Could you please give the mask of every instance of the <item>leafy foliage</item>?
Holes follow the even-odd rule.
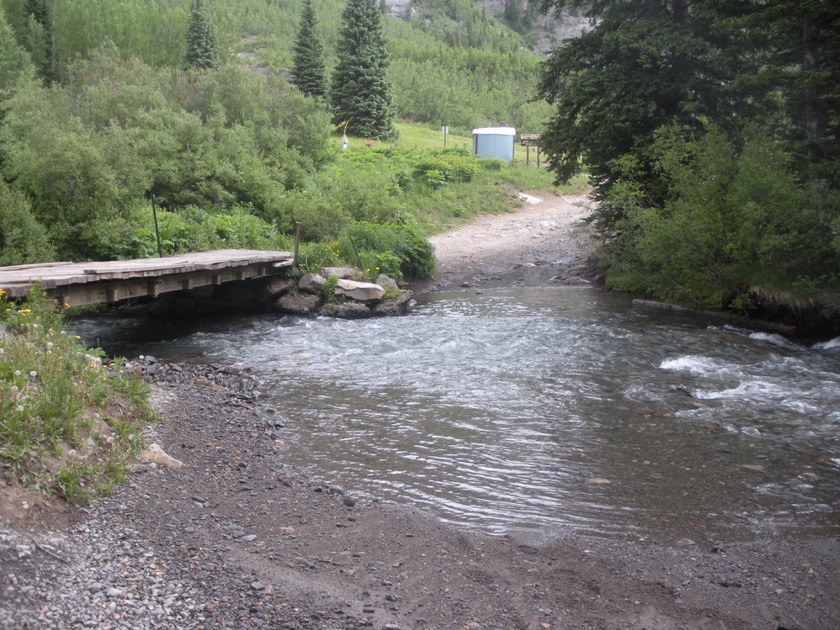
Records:
[[[753,131],[739,151],[717,129],[695,142],[680,140],[665,132],[658,134],[654,159],[661,175],[670,185],[669,201],[661,208],[641,208],[619,222],[623,237],[614,245],[612,283],[669,299],[688,299],[720,306],[755,284],[772,288],[790,287],[805,279],[815,279],[840,273],[840,258],[833,251],[838,239],[824,228],[840,209],[840,196],[818,188],[801,188],[790,168],[789,158],[773,141]]]
[[[141,444],[143,426],[155,416],[148,404],[148,387],[136,376],[124,374],[118,362],[109,367],[103,364],[101,351],[87,348],[63,330],[63,318],[59,305],[47,298],[43,290],[33,288],[23,304],[8,302],[0,289],[0,323],[12,333],[0,338],[0,462],[24,485],[49,495],[57,493],[71,500],[84,500],[113,486],[122,476]],[[124,411],[119,418],[111,418],[109,405],[120,405]]]
[[[357,254],[363,259],[367,257],[373,260],[366,268],[379,266],[381,271],[383,266],[399,280],[403,277],[416,278],[426,278],[431,277],[435,264],[433,247],[424,239],[417,235],[413,228],[404,225],[392,224],[376,224],[364,222],[358,222],[350,225],[344,229],[338,239],[339,249],[345,259],[354,260]],[[399,268],[393,265],[393,257],[399,260]]]
[[[46,229],[34,218],[28,199],[19,192],[0,188],[0,266],[25,264],[50,261],[54,260],[55,252],[50,243]]]
[[[543,147],[559,182],[584,168],[590,171],[600,205],[592,218],[610,246],[613,285],[648,290],[659,295],[720,303],[752,282],[779,288],[791,285],[829,286],[838,273],[836,226],[840,212],[836,199],[840,173],[835,137],[840,125],[840,106],[836,86],[840,80],[840,10],[830,1],[763,3],[676,0],[670,3],[630,3],[605,0],[584,5],[597,24],[591,31],[555,52],[545,64],[540,93],[554,105],[554,116],[543,134]],[[578,0],[543,0],[543,8],[584,7]]]

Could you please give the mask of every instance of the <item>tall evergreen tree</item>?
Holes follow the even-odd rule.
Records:
[[[211,17],[204,7],[202,0],[192,0],[187,36],[187,46],[186,61],[188,65],[200,69],[209,69],[216,68],[220,65],[219,48],[214,26]]]
[[[47,82],[51,82],[55,77],[54,56],[53,27],[47,0],[26,0],[24,7],[24,13],[27,17],[26,46],[38,70],[39,75]]]
[[[348,130],[355,135],[379,139],[391,139],[398,136],[393,124],[394,114],[390,86],[387,75],[389,64],[381,15],[377,0],[349,0],[342,15],[342,23],[337,50],[338,63],[332,76],[331,91],[334,124],[348,123]]]
[[[703,133],[712,122],[737,142],[746,126],[756,126],[788,143],[787,151],[800,157],[803,171],[840,185],[840,152],[835,141],[840,128],[840,97],[837,89],[840,66],[836,61],[840,43],[840,10],[833,0],[781,0],[767,4],[743,0],[686,0],[629,2],[621,0],[542,0],[542,9],[584,8],[597,24],[592,30],[555,52],[544,65],[540,94],[556,106],[555,115],[543,137],[543,147],[559,180],[567,179],[584,162],[590,169],[599,199],[606,199],[612,187],[626,179],[628,163],[636,170],[634,176],[653,205],[661,205],[668,192],[650,159],[655,130],[675,124]]]
[[[544,65],[540,92],[555,108],[555,114],[543,135],[543,148],[559,181],[566,180],[585,163],[591,172],[596,197],[603,202],[615,186],[626,179],[628,163],[633,165],[634,175],[652,204],[660,205],[668,193],[651,160],[654,131],[668,125],[683,125],[701,132],[711,120],[730,132],[760,117],[759,109],[773,107],[771,99],[760,98],[766,89],[755,87],[755,81],[738,80],[760,69],[763,58],[744,46],[743,30],[727,27],[729,14],[751,4],[749,0],[708,0],[693,2],[687,0],[630,2],[607,0],[586,3],[582,0],[542,0],[543,9],[584,8],[597,24],[593,29],[554,52]],[[601,216],[609,226],[618,218],[607,203],[601,206]]]
[[[325,98],[327,90],[327,85],[323,46],[316,32],[316,22],[311,0],[305,0],[298,34],[294,49],[293,83],[306,95],[315,98]]]
[[[32,76],[31,61],[28,54],[17,42],[13,31],[6,18],[5,11],[0,6],[0,96],[13,87],[20,76]]]

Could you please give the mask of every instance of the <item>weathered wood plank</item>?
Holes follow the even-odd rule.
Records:
[[[126,261],[107,261],[76,263],[63,262],[0,267],[0,287],[13,297],[23,296],[31,285],[40,284],[52,294],[72,305],[88,304],[115,301],[132,297],[154,296],[162,292],[180,290],[184,285],[193,287],[271,275],[293,264],[293,255],[288,252],[249,250],[216,250],[158,258],[151,258]],[[163,282],[166,277],[172,281]]]

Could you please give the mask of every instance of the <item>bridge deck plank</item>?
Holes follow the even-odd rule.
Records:
[[[58,262],[0,267],[0,287],[13,297],[23,296],[30,286],[39,283],[49,290],[98,282],[113,282],[160,278],[173,275],[219,271],[262,264],[274,269],[291,265],[293,256],[290,252],[233,249],[183,254],[161,258],[150,258],[130,260],[85,262],[80,263]]]

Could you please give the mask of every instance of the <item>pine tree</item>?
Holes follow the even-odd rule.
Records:
[[[306,95],[315,98],[322,98],[326,97],[327,87],[323,46],[316,32],[315,16],[311,0],[305,0],[302,14],[300,27],[294,49],[293,83]]]
[[[187,36],[187,48],[186,61],[188,65],[201,69],[208,69],[217,68],[220,62],[217,38],[211,18],[204,8],[202,0],[192,0]]]
[[[32,76],[31,62],[28,54],[17,42],[13,31],[6,18],[4,9],[0,6],[0,95],[13,87],[19,76]]]
[[[508,26],[514,30],[521,32],[522,26],[522,11],[521,0],[505,0],[503,14],[504,19]]]
[[[27,0],[24,9],[24,13],[28,18],[28,22],[26,38],[26,45],[41,77],[48,83],[55,79],[53,39],[53,26],[48,6],[46,0]]]
[[[342,23],[337,50],[339,61],[332,76],[331,97],[334,124],[343,124],[349,121],[348,130],[355,135],[379,139],[392,139],[398,135],[393,125],[394,111],[387,73],[389,64],[381,14],[376,0],[349,0],[342,15]]]

